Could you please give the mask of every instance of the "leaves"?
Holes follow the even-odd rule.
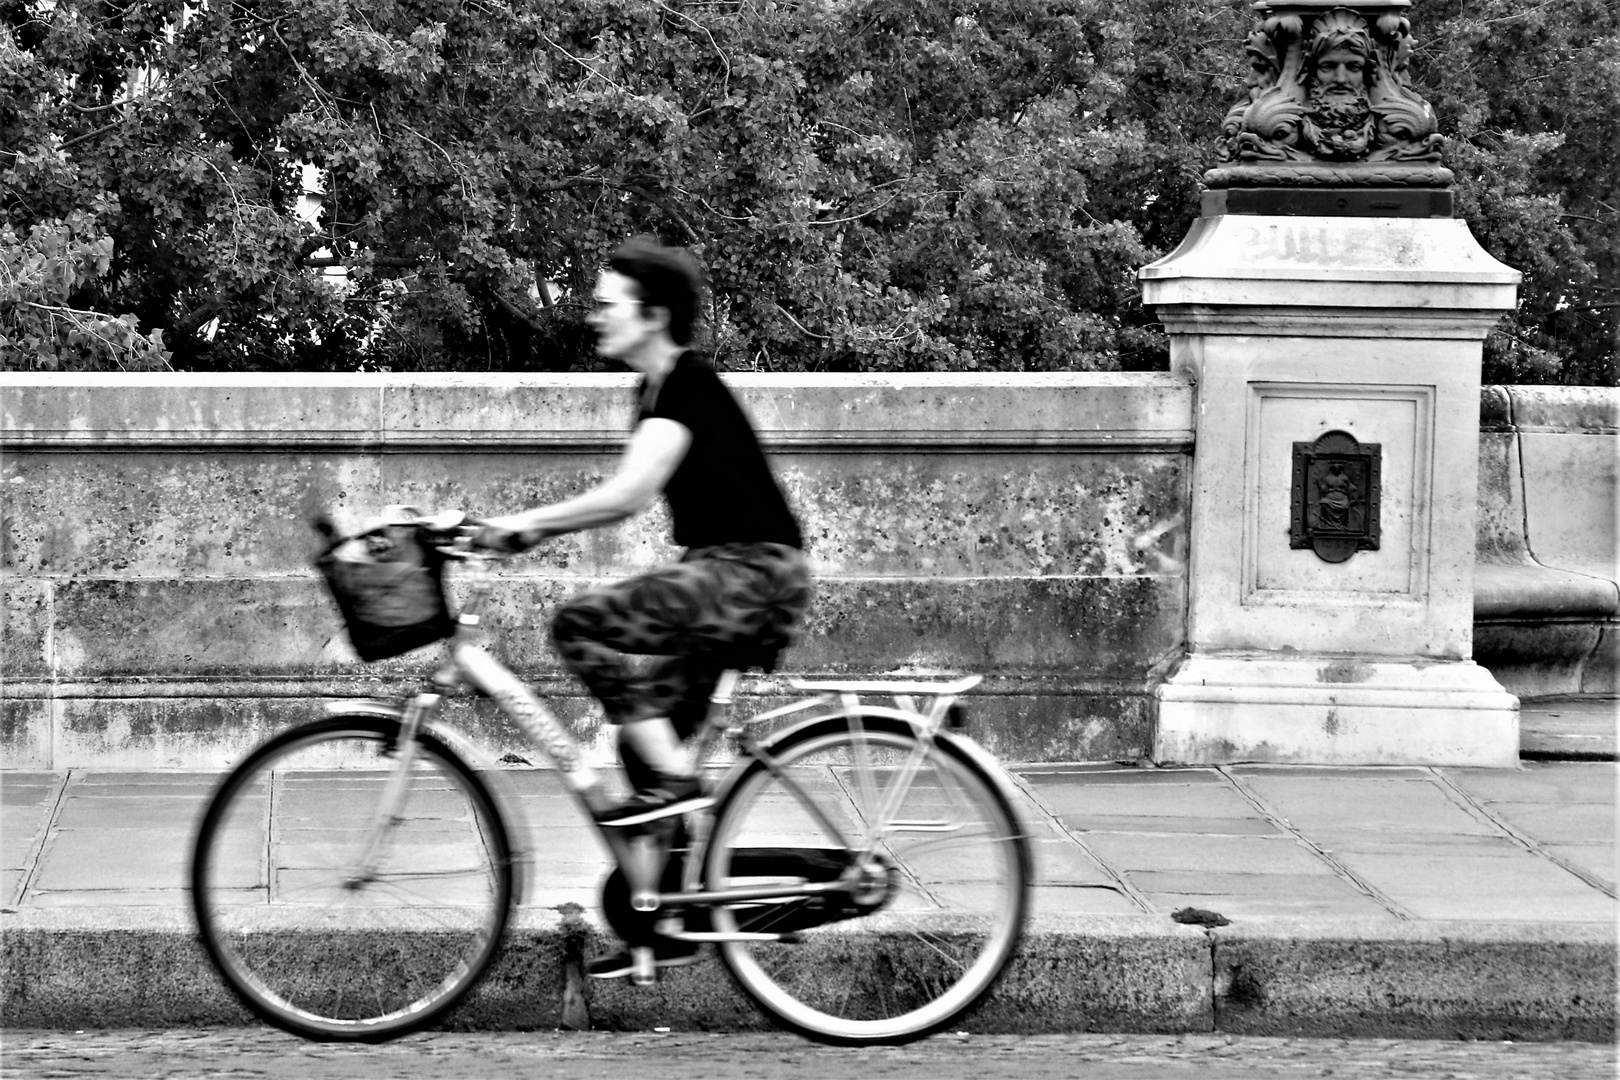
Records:
[[[1525,273],[1518,310],[1503,319],[1485,343],[1485,381],[1620,384],[1620,145],[1620,9],[1606,0],[1579,0],[1530,7],[1505,0],[1449,0],[1426,10],[1411,68],[1418,88],[1435,108],[1448,143],[1445,160],[1456,173],[1458,210],[1487,251]]]
[[[0,209],[10,227],[1,329],[20,356],[73,341],[75,364],[153,356],[153,333],[179,369],[588,369],[598,366],[583,319],[597,267],[624,236],[647,230],[692,247],[709,269],[708,338],[729,367],[786,370],[1053,370],[1163,367],[1165,339],[1141,305],[1135,270],[1176,245],[1198,212],[1199,183],[1220,119],[1241,89],[1247,0],[841,0],[790,4],[730,0],[270,0],[254,5],[183,6],[180,0],[0,0]],[[1424,9],[1414,73],[1447,124],[1459,201],[1481,242],[1527,274],[1524,305],[1487,346],[1491,368],[1517,377],[1613,379],[1615,118],[1620,116],[1613,4],[1583,0],[1525,11],[1502,0]]]
[[[6,356],[8,369],[51,371],[166,368],[170,353],[164,347],[160,329],[143,336],[133,313],[112,317],[74,305],[77,299],[94,290],[110,271],[114,242],[102,229],[96,211],[106,208],[101,201],[90,211],[74,210],[64,219],[54,218],[35,223],[21,236],[10,223],[0,223],[0,356]]]

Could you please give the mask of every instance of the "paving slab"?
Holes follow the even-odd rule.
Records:
[[[0,869],[0,907],[11,907],[18,903],[27,875],[25,871],[18,869]]]
[[[1310,841],[1326,855],[1333,856],[1346,851],[1403,853],[1440,848],[1449,853],[1515,856],[1525,853],[1525,844],[1508,834],[1446,834],[1442,846],[1433,835],[1408,830],[1352,828],[1323,828],[1309,831]]]
[[[1170,893],[1148,892],[1147,896],[1158,910],[1172,912],[1190,907],[1202,911],[1213,911],[1235,925],[1261,925],[1277,919],[1344,918],[1367,920],[1387,917],[1394,919],[1377,900],[1352,892],[1329,897],[1313,898],[1295,892],[1285,895],[1224,893],[1213,895],[1194,892]]]
[[[1459,918],[1486,921],[1614,921],[1620,913],[1613,898],[1606,896],[1548,859],[1526,859],[1510,853],[1498,856],[1452,855],[1423,850],[1401,855],[1384,852],[1364,853],[1340,850],[1334,853],[1339,860],[1385,896],[1419,919]]]
[[[1043,803],[1070,826],[1092,828],[1095,821],[1117,818],[1261,819],[1254,806],[1236,790],[1208,771],[1177,770],[1182,776],[1178,783],[1162,778],[1149,783],[1101,782],[1107,774],[1043,774],[1036,783]],[[1163,778],[1175,774],[1154,770]]]
[[[190,902],[188,890],[180,888],[165,889],[159,888],[100,888],[55,891],[44,889],[36,891],[30,890],[27,910],[45,910],[76,909],[89,912],[105,909],[115,921],[121,918],[122,910],[134,908],[151,908],[187,910]]]
[[[1431,773],[1416,770],[1388,775],[1359,770],[1351,775],[1276,773],[1254,768],[1233,767],[1232,774],[1267,805],[1283,821],[1308,835],[1323,830],[1360,830],[1425,835],[1497,835],[1497,829],[1452,796],[1445,786],[1436,782]]]
[[[1620,882],[1620,864],[1615,845],[1611,843],[1599,845],[1547,845],[1544,849],[1545,854],[1579,870],[1583,870],[1597,882],[1606,886],[1611,893],[1615,891],[1617,882]]]
[[[1034,917],[1055,916],[1081,916],[1104,915],[1135,916],[1145,913],[1143,906],[1117,887],[1074,885],[1053,885],[1038,882],[1031,892],[1031,912]]]
[[[1100,832],[1175,835],[1276,836],[1286,835],[1281,827],[1259,816],[1203,817],[1182,817],[1162,814],[1145,816],[1113,815],[1096,815],[1085,818],[1083,832]],[[1074,820],[1078,829],[1081,819],[1071,817],[1065,820]]]
[[[1491,813],[1519,832],[1542,843],[1600,843],[1612,845],[1616,837],[1616,821],[1613,807],[1599,803],[1551,804],[1544,802],[1495,802],[1486,804]]]
[[[1031,849],[1035,883],[1068,886],[1094,886],[1106,888],[1115,888],[1118,880],[1098,863],[1094,857],[1066,837],[1054,835],[1038,835],[1032,838]]]
[[[45,772],[0,771],[0,806],[31,806],[52,800],[62,781],[58,774]]]
[[[1266,837],[1221,835],[1177,836],[1146,834],[1091,833],[1086,835],[1086,843],[1104,862],[1127,872],[1171,869],[1212,873],[1244,873],[1272,876],[1332,875],[1334,870],[1311,851],[1287,836]]]
[[[185,826],[121,830],[122,838],[100,829],[65,830],[54,833],[46,843],[31,888],[46,892],[81,889],[184,888],[189,864],[191,830]]]
[[[1524,762],[1516,769],[1451,768],[1441,771],[1446,780],[1481,803],[1543,801],[1556,804],[1591,803],[1613,807],[1616,802],[1617,781],[1620,777],[1620,767],[1612,763],[1588,762]]]
[[[0,904],[15,902],[26,878],[66,780],[66,776],[49,773],[9,773],[0,769],[0,875]]]

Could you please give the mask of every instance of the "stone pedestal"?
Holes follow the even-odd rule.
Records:
[[[1513,307],[1518,274],[1482,250],[1461,220],[1437,217],[1341,217],[1222,214],[1199,219],[1179,249],[1141,271],[1145,297],[1171,335],[1172,366],[1196,381],[1196,442],[1191,503],[1188,656],[1159,691],[1154,758],[1168,762],[1241,761],[1509,765],[1517,760],[1517,701],[1471,659],[1480,343],[1499,314]],[[1330,562],[1310,546],[1291,546],[1300,526],[1295,490],[1295,448],[1332,432],[1377,447],[1376,544]]]

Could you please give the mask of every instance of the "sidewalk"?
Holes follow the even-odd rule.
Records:
[[[1528,760],[1519,769],[1243,767],[1154,769],[1109,764],[1013,766],[1036,861],[1033,919],[1021,954],[989,1003],[964,1026],[983,1031],[1185,1031],[1450,1037],[1613,1039],[1615,1011],[1616,775],[1613,761]],[[231,1022],[243,1018],[194,943],[184,885],[192,833],[216,774],[69,772],[0,772],[0,931],[4,1026],[97,1027]],[[598,841],[543,770],[508,770],[530,838],[546,853],[543,871],[529,874],[513,939],[492,979],[455,1017],[463,1026],[542,1027],[560,1023],[568,938],[599,936],[591,913],[605,864]],[[654,990],[592,985],[589,1011],[596,1026],[740,1026],[758,1023],[712,962],[678,972]],[[1559,706],[1585,733],[1581,757],[1601,756],[1602,728],[1613,732],[1613,702]],[[1187,925],[1170,917],[1186,907],[1219,914],[1226,926]],[[1557,736],[1557,715],[1525,724]]]

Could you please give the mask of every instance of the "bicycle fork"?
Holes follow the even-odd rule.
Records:
[[[350,875],[345,882],[345,887],[353,891],[374,880],[387,834],[403,817],[410,784],[410,774],[416,751],[418,731],[436,712],[442,697],[433,693],[421,693],[412,699],[406,710],[393,746],[394,763],[374,812],[372,823],[363,849]]]

